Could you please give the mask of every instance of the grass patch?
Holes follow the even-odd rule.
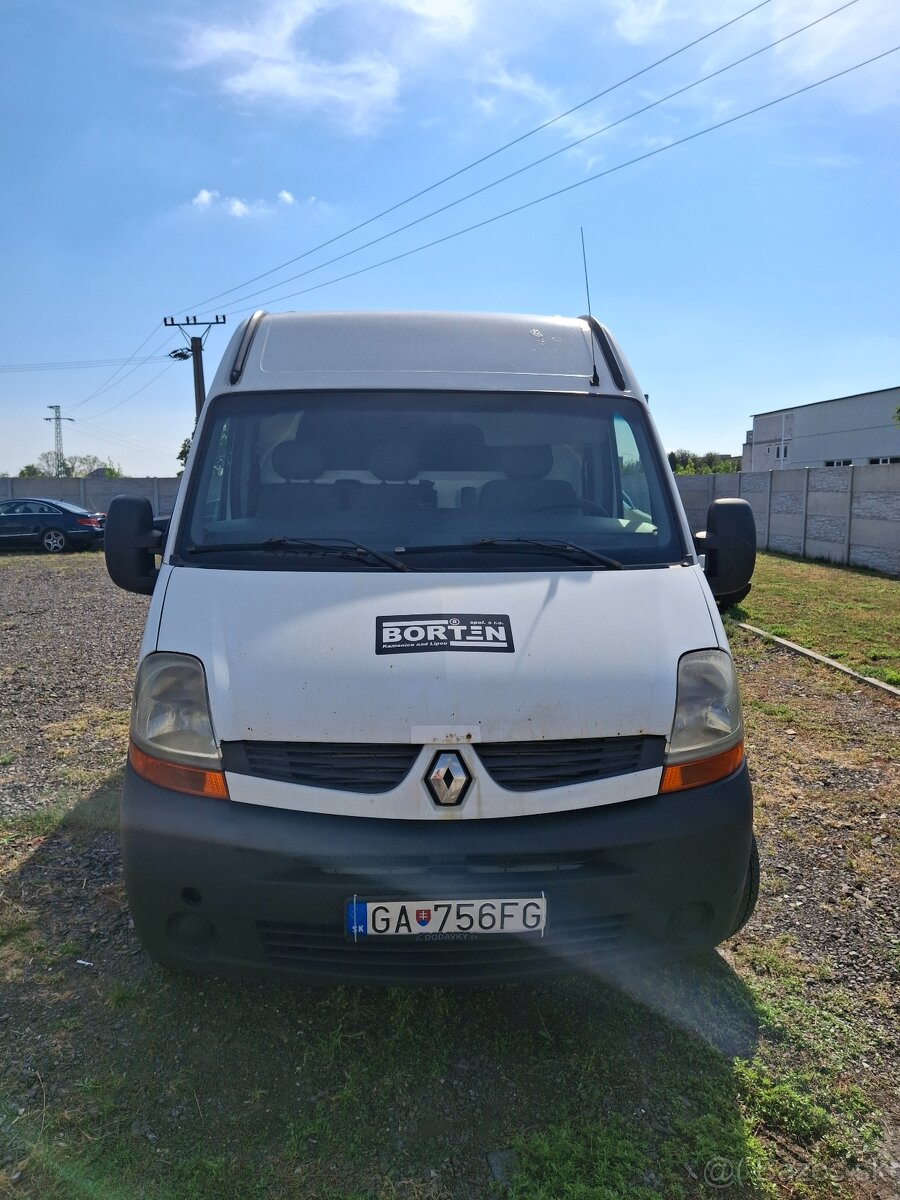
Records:
[[[35,839],[48,836],[60,826],[70,811],[70,806],[62,802],[57,802],[50,805],[21,813],[13,814],[0,819],[0,846],[7,845],[18,840]]]
[[[855,671],[900,686],[900,582],[868,571],[821,564],[767,553],[758,554],[751,593],[731,611],[731,615],[805,647],[836,658]]]
[[[124,746],[127,741],[130,719],[130,711],[126,709],[111,710],[93,707],[87,707],[67,717],[64,721],[47,724],[43,730],[44,736],[57,750],[77,754],[81,745],[81,739],[88,734],[96,738],[119,742]]]

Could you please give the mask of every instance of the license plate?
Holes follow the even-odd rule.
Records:
[[[428,938],[445,936],[504,934],[543,934],[546,924],[546,897],[542,895],[537,897],[464,900],[368,901],[355,896],[346,902],[345,935],[354,941],[375,936],[422,936]]]

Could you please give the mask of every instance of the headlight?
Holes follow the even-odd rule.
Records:
[[[679,660],[676,705],[660,791],[672,791],[697,786],[723,778],[738,768],[743,760],[743,725],[740,698],[733,663],[729,654],[720,650],[704,650],[686,654]]]
[[[131,728],[130,762],[143,778],[173,790],[226,798],[228,794],[211,720],[204,669],[201,661],[192,656],[166,652],[149,654],[141,664],[136,682]]]

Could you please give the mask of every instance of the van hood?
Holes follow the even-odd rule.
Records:
[[[678,660],[685,652],[719,645],[700,568],[695,565],[651,569],[541,573],[431,573],[247,571],[165,566],[156,587],[165,588],[155,649],[199,656],[206,669],[214,729],[219,740],[386,742],[520,741],[649,734],[669,736],[674,711]]]

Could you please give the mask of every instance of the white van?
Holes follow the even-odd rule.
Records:
[[[140,942],[158,962],[195,971],[269,970],[304,980],[471,982],[573,970],[611,973],[619,963],[713,947],[744,924],[755,903],[758,875],[738,687],[715,598],[745,595],[756,552],[752,513],[742,500],[713,504],[701,564],[642,391],[610,333],[592,318],[443,314],[257,313],[236,331],[202,409],[174,514],[160,534],[147,500],[122,496],[111,503],[105,532],[108,569],[119,586],[152,595],[136,685],[122,820],[126,888]]]

